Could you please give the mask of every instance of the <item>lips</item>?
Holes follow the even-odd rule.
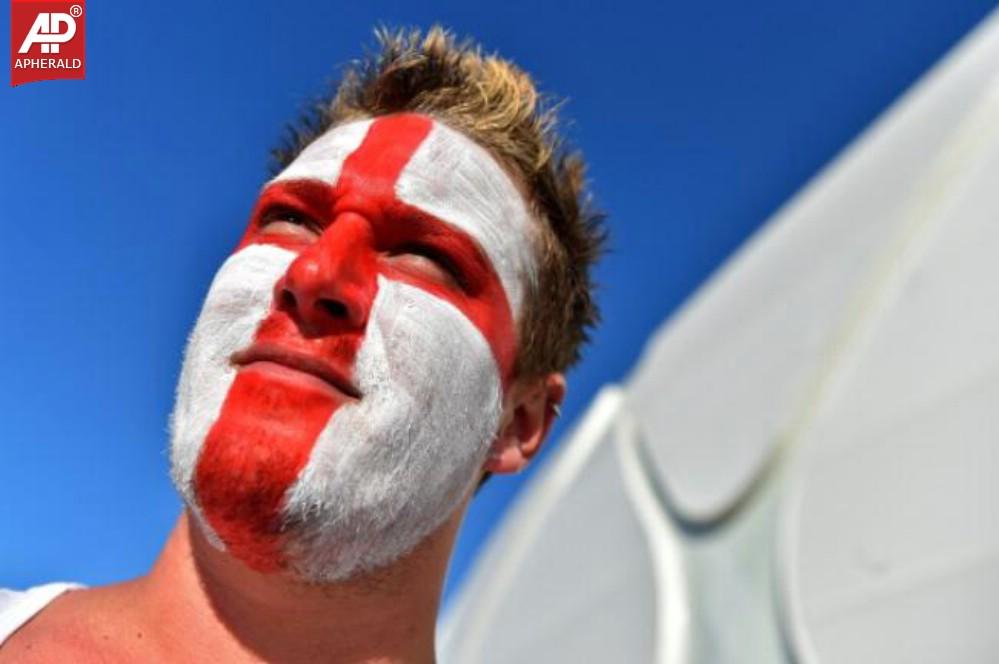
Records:
[[[231,356],[231,363],[239,367],[246,367],[257,362],[269,362],[316,377],[350,398],[361,399],[361,393],[350,380],[347,373],[327,361],[271,344],[256,343],[246,349],[235,353]]]

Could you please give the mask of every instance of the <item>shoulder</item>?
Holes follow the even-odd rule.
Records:
[[[76,584],[50,584],[20,592],[2,591],[0,598],[0,664],[15,662],[19,664],[47,664],[51,662],[73,662],[77,664],[89,664],[93,662],[129,662],[110,642],[101,589],[85,589]]]
[[[10,634],[6,642],[0,645],[0,664],[11,662],[26,664],[58,662],[73,662],[77,664],[147,661],[154,660],[149,654],[142,630],[136,627],[139,621],[134,594],[134,581],[117,584],[58,593],[43,606],[44,611],[38,610]]]
[[[78,583],[51,583],[34,587],[24,591],[16,591],[0,588],[0,644],[4,643],[10,636],[58,597],[67,591],[81,587]]]
[[[81,588],[81,584],[69,583],[50,583],[44,585],[36,586],[23,591],[0,589],[0,661],[6,661],[16,647],[11,645],[40,614],[68,591]]]

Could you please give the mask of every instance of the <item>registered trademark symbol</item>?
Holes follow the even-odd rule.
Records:
[[[83,11],[82,6],[75,4],[71,6],[70,11],[71,15],[75,18],[82,16]]]

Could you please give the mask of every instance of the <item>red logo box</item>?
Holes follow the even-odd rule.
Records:
[[[11,0],[11,86],[37,81],[60,79],[85,79],[86,66],[85,43],[85,0],[66,2],[42,2],[30,0]]]

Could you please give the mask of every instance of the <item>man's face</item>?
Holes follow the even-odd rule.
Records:
[[[390,563],[415,546],[450,515],[474,483],[496,432],[516,350],[516,322],[522,309],[525,283],[534,278],[533,222],[522,197],[507,174],[488,153],[465,136],[423,115],[403,114],[340,125],[318,139],[262,190],[243,240],[217,273],[188,345],[172,421],[172,476],[209,539],[259,571],[287,569],[311,581],[331,581]]]

